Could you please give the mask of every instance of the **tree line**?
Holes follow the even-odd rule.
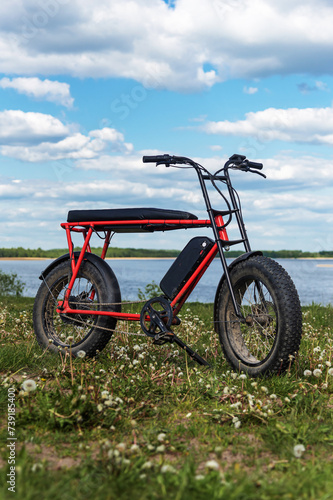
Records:
[[[138,258],[143,257],[150,258],[177,257],[181,251],[177,250],[167,250],[124,248],[110,247],[107,253],[107,257],[112,258]],[[68,253],[68,249],[54,249],[44,250],[40,248],[34,249],[26,249],[21,246],[16,248],[0,248],[0,258],[49,258],[51,259],[59,257],[64,254]],[[273,258],[324,258],[333,257],[333,251],[308,252],[304,252],[300,250],[264,250],[263,255]],[[236,258],[245,251],[232,250],[226,253],[227,257]],[[101,247],[92,248],[92,252],[100,256],[102,251]],[[75,250],[80,250],[80,247],[76,247]]]
[[[22,247],[18,247],[16,248],[0,248],[0,258],[48,258],[52,259],[68,253],[68,249],[54,249],[44,250],[40,248],[34,249],[26,249]],[[167,257],[175,257],[179,254],[179,250],[163,250],[143,249],[125,248],[109,247],[107,254],[107,257],[114,258],[121,258],[156,257],[160,258]],[[102,247],[93,248],[93,246],[91,249],[93,253],[100,256],[102,252]],[[75,250],[81,250],[81,247],[76,247]]]

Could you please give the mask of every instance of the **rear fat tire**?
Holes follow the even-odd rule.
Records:
[[[246,319],[246,323],[241,323],[235,314],[226,280],[221,283],[217,296],[215,324],[223,351],[227,360],[235,370],[245,372],[251,376],[256,376],[283,372],[289,367],[298,351],[300,344],[302,332],[302,318],[301,307],[297,291],[290,277],[283,267],[273,260],[262,256],[254,256],[236,265],[231,271],[230,276],[236,300],[239,305],[240,311]]]
[[[106,316],[72,315],[62,316],[56,312],[58,300],[62,300],[72,274],[70,262],[66,261],[57,265],[46,277],[40,286],[34,303],[33,318],[34,329],[37,341],[42,348],[47,348],[52,352],[67,351],[71,350],[72,354],[76,356],[79,351],[84,351],[87,357],[92,357],[104,349],[114,332],[103,329],[115,329],[117,320]],[[94,305],[97,302],[105,304],[121,302],[119,286],[116,277],[110,268],[106,273],[96,265],[84,259],[81,265],[78,276],[74,284],[70,298],[70,303],[73,308],[77,307],[82,309],[89,308],[112,311],[121,311],[121,305],[103,306]],[[88,298],[93,289],[95,296],[92,301]],[[75,337],[68,342],[68,337]],[[80,303],[76,307],[76,302]]]

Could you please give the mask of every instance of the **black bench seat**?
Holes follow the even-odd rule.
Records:
[[[154,208],[123,208],[119,209],[108,209],[86,210],[72,210],[68,212],[67,222],[89,227],[89,223],[106,222],[110,224],[94,226],[96,230],[105,230],[110,229],[116,232],[123,232],[162,231],[180,228],[183,227],[176,224],[165,223],[164,221],[177,221],[181,220],[190,222],[199,219],[195,215],[188,212],[174,210]],[[141,221],[145,221],[142,225],[134,223],[133,225],[125,224],[112,224],[112,221]],[[154,220],[162,221],[159,223],[150,223],[146,222]]]

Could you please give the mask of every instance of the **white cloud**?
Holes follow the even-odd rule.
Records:
[[[215,134],[250,137],[254,137],[263,142],[277,140],[292,142],[333,145],[333,108],[328,108],[311,108],[301,109],[295,108],[283,109],[269,108],[265,110],[256,112],[250,112],[245,115],[245,119],[233,122],[230,121],[208,122],[200,128],[208,134]]]
[[[39,143],[45,140],[52,141],[60,140],[67,136],[69,132],[68,127],[64,125],[61,121],[51,115],[33,112],[24,112],[20,110],[5,110],[0,112],[0,144],[9,144],[13,146],[28,145]]]
[[[246,87],[246,85],[243,89],[244,93],[251,95],[252,95],[258,92],[258,88],[254,87]]]
[[[132,144],[124,142],[123,135],[114,129],[106,128],[98,130],[93,130],[86,136],[80,133],[74,133],[57,142],[41,142],[36,145],[23,146],[15,145],[3,145],[0,150],[2,155],[24,161],[30,162],[53,161],[65,159],[90,159],[98,157],[104,150],[107,150],[125,153],[130,153],[133,148]]]
[[[9,3],[3,1],[0,7],[0,49],[1,53],[0,72],[23,75],[47,75],[68,74],[81,77],[122,77],[135,79],[147,87],[164,88],[186,91],[208,88],[218,82],[229,78],[260,77],[276,74],[323,74],[332,73],[331,57],[333,45],[333,4],[325,0],[282,1],[268,0],[178,0],[172,10],[162,0],[124,0],[120,2],[81,0],[45,0],[38,2],[34,0],[14,0]]]
[[[40,99],[42,99],[62,105],[68,108],[72,108],[74,100],[70,94],[70,88],[69,84],[56,81],[51,81],[47,79],[41,80],[36,77],[22,77],[10,79],[5,77],[0,80],[0,88],[5,89],[10,88],[14,89],[20,93]]]

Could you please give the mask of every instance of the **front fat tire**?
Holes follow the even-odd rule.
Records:
[[[111,337],[113,332],[107,330],[115,330],[117,320],[113,318],[102,316],[75,315],[63,318],[56,312],[58,300],[62,299],[72,274],[70,261],[66,261],[57,265],[44,279],[39,289],[34,303],[33,318],[34,329],[37,341],[40,346],[53,352],[71,352],[75,357],[79,351],[84,351],[86,356],[93,357],[104,349]],[[90,262],[85,259],[81,265],[78,276],[74,284],[70,300],[72,307],[78,302],[78,308],[90,308],[114,311],[121,311],[121,305],[103,306],[95,305],[94,303],[112,304],[121,302],[119,286],[116,277],[110,268],[108,274]],[[91,293],[92,288],[95,294],[93,302],[86,298],[87,292]],[[73,341],[68,341],[68,337],[73,337]]]
[[[243,315],[246,319],[246,323],[242,323],[237,319],[235,314],[226,280],[223,281],[218,292],[216,306],[216,328],[225,357],[235,370],[246,372],[250,377],[283,372],[290,366],[298,351],[300,344],[302,332],[302,318],[301,307],[297,291],[292,280],[284,268],[272,259],[261,256],[254,256],[238,264],[229,272],[235,296]]]

